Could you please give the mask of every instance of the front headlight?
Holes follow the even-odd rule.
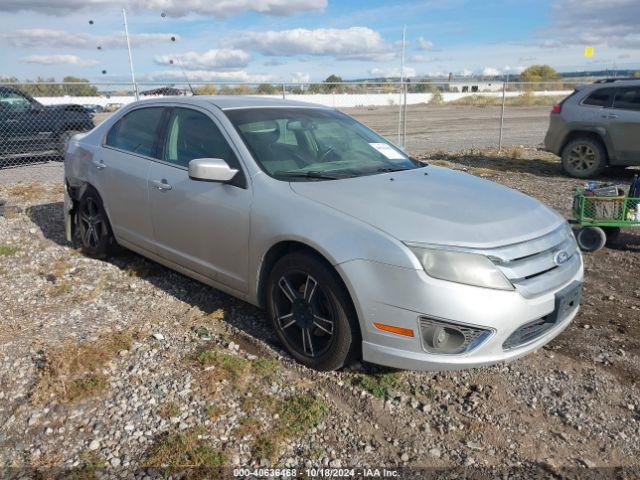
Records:
[[[484,255],[466,252],[409,246],[411,250],[417,257],[428,275],[435,278],[459,283],[501,290],[514,290],[513,286],[500,270],[496,267],[492,261]]]

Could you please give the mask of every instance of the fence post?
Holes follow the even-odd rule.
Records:
[[[286,100],[286,90],[285,83],[282,83],[282,96],[283,100]]]
[[[408,86],[406,82],[404,85],[403,105],[403,141],[402,145],[405,150],[407,146],[406,142],[407,130],[407,94]]]
[[[506,81],[503,81],[502,98],[501,116],[500,123],[499,139],[498,152],[501,152],[502,148],[503,137],[504,117],[505,112],[506,94]]]

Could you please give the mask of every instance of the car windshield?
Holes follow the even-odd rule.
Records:
[[[289,181],[307,181],[328,180],[419,168],[425,165],[414,160],[380,136],[348,116],[333,110],[317,108],[277,108],[232,109],[225,112],[264,171],[276,178]]]

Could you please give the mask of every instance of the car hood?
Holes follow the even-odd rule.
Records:
[[[541,236],[558,227],[564,220],[559,214],[538,201],[519,192],[471,175],[440,167],[428,166],[423,168],[406,171],[329,181],[292,182],[291,187],[295,193],[356,218],[402,241],[479,248],[491,248],[524,241]]]

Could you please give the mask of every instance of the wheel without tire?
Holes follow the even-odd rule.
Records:
[[[318,370],[335,370],[349,362],[358,350],[360,335],[356,315],[344,286],[332,269],[322,261],[310,255],[299,253],[293,253],[282,258],[276,263],[269,276],[267,283],[267,309],[274,328],[279,339],[292,356],[305,365]]]
[[[603,229],[599,227],[583,227],[577,232],[576,239],[581,250],[588,252],[594,252],[599,250],[604,247],[607,241],[607,237]]]
[[[601,173],[606,166],[607,156],[606,152],[601,142],[588,137],[573,139],[563,148],[562,155],[562,165],[565,172],[571,176],[578,178],[590,178]]]
[[[80,200],[78,206],[77,218],[79,235],[82,243],[82,250],[89,256],[101,258],[109,254],[114,244],[114,239],[111,228],[100,197],[98,193],[92,188],[88,188]]]
[[[60,156],[64,157],[69,143],[72,137],[77,134],[82,132],[72,130],[68,130],[70,131],[65,131],[61,133],[58,137],[58,141],[56,149]]]

